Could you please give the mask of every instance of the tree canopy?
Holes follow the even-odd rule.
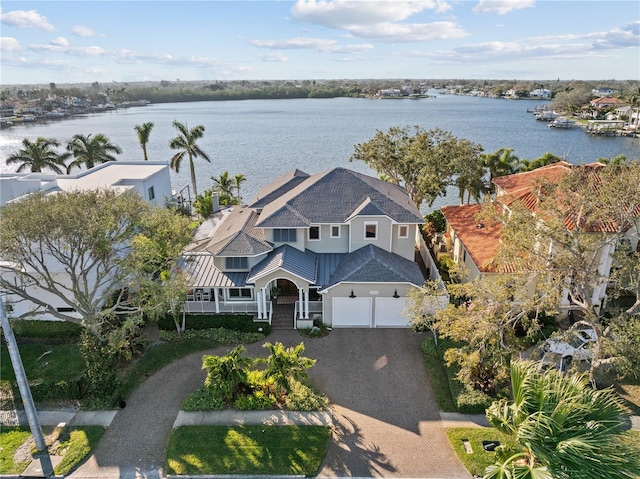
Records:
[[[153,289],[163,290],[160,282],[170,279],[173,262],[190,238],[191,227],[188,219],[168,209],[150,205],[134,192],[117,193],[109,190],[63,192],[53,195],[36,193],[19,202],[12,203],[4,207],[0,219],[0,256],[4,260],[0,287],[16,302],[28,301],[34,307],[24,314],[47,313],[57,318],[80,324],[96,332],[106,318],[121,310],[133,311],[156,306],[139,303],[140,298],[158,297],[162,294]],[[56,308],[52,303],[64,304],[66,308]]]

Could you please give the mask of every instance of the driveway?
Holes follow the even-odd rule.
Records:
[[[303,338],[295,331],[276,331],[266,340],[292,346],[304,341],[306,348],[305,355],[319,360],[308,372],[312,382],[330,398],[335,423],[333,438],[318,478],[357,477],[467,478],[471,477],[457,459],[442,428],[440,417],[427,380],[418,344],[425,336],[405,329],[340,329],[323,338]],[[223,354],[231,348],[221,347],[212,350],[194,354],[172,363],[146,380],[128,399],[126,408],[119,411],[92,456],[70,477],[77,478],[117,477],[122,478],[161,477],[167,441],[182,401],[203,382],[205,375],[201,368],[202,354]],[[261,343],[247,345],[247,355],[266,355]]]

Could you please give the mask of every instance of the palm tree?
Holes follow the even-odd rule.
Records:
[[[154,126],[154,122],[146,122],[141,125],[137,125],[133,128],[136,131],[138,140],[143,151],[144,159],[146,162],[148,159],[146,145],[147,145],[151,131]]]
[[[598,390],[592,388],[585,375],[567,376],[558,371],[541,371],[536,363],[518,360],[511,362],[511,379],[513,399],[510,403],[504,399],[493,403],[487,410],[487,417],[492,425],[512,438],[514,445],[499,452],[499,463],[486,469],[484,479],[513,477],[532,478],[569,478],[598,479],[604,477],[618,479],[637,477],[640,473],[640,446],[627,441],[623,434],[626,429],[627,412],[621,400],[612,389]]]
[[[242,199],[240,195],[240,192],[241,184],[246,181],[246,179],[245,175],[241,174],[236,174],[234,177],[234,182],[237,192],[237,197],[238,203],[240,203]]]
[[[519,171],[520,161],[518,157],[513,154],[513,148],[499,148],[496,152],[483,155],[483,164],[489,171],[489,187],[492,188],[492,180],[497,177],[513,174]]]
[[[224,171],[219,177],[210,177],[213,182],[213,190],[220,195],[224,195],[233,196],[234,180],[230,178],[228,171]]]
[[[197,189],[195,172],[193,160],[196,158],[201,157],[210,163],[208,155],[202,151],[196,143],[197,140],[203,137],[205,127],[202,125],[197,125],[189,130],[187,126],[177,121],[173,121],[173,126],[178,131],[178,135],[170,141],[170,149],[181,150],[171,158],[171,167],[174,171],[179,172],[181,162],[186,155],[188,156],[191,176],[191,181],[193,188],[193,196],[197,198]]]
[[[66,169],[65,160],[70,156],[68,153],[58,154],[53,148],[61,146],[56,139],[49,139],[42,137],[38,137],[34,143],[25,137],[22,142],[23,148],[16,153],[12,154],[6,161],[6,165],[19,164],[17,172],[22,172],[26,170],[33,172],[40,172],[45,168],[51,169],[58,174],[63,174],[63,169]]]
[[[110,142],[104,134],[90,135],[75,134],[68,143],[66,149],[73,155],[74,159],[67,167],[67,173],[73,168],[85,166],[88,170],[99,164],[111,161],[117,161],[113,153],[118,154],[122,152],[118,146]]]
[[[221,396],[227,402],[232,402],[241,389],[246,385],[248,367],[253,361],[242,354],[246,351],[242,344],[231,350],[227,356],[204,356],[202,369],[207,369],[207,376],[205,380],[205,387]]]
[[[294,347],[286,348],[282,343],[278,342],[274,344],[270,343],[266,343],[262,346],[270,350],[270,356],[263,361],[266,362],[265,376],[273,379],[276,386],[280,391],[290,392],[292,387],[291,380],[304,381],[307,377],[306,370],[314,365],[317,360],[301,356],[305,349],[304,342]]]

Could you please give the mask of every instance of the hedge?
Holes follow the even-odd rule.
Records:
[[[66,321],[25,320],[21,320],[11,319],[10,323],[16,338],[23,340],[46,339],[49,343],[51,339],[55,342],[76,342],[79,338],[83,328],[80,325]]]
[[[270,325],[265,322],[253,322],[253,315],[245,314],[221,314],[200,315],[190,314],[186,315],[185,322],[185,330],[200,330],[218,328],[223,328],[243,332],[260,332],[267,336],[270,332]],[[175,331],[176,327],[172,315],[166,315],[158,320],[158,328],[165,331]]]

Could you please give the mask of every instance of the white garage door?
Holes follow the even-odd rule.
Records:
[[[333,327],[371,327],[372,303],[371,298],[359,298],[332,298],[332,307]]]
[[[374,327],[410,327],[410,321],[401,314],[405,307],[407,298],[375,298],[375,320]]]

